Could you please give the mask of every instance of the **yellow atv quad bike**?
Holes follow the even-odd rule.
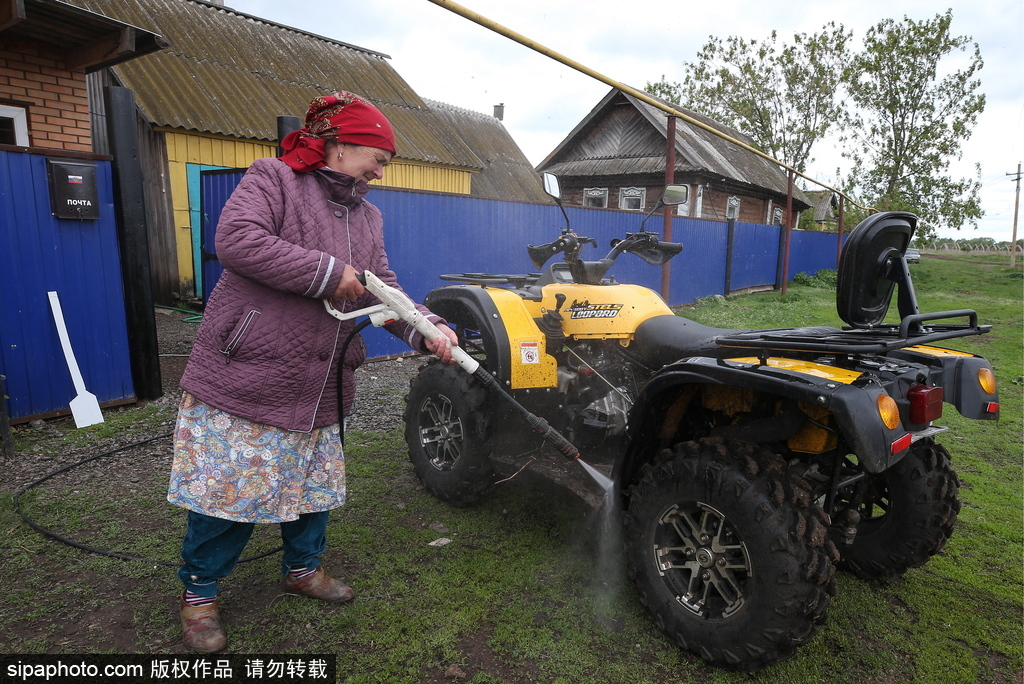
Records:
[[[713,329],[675,315],[654,291],[605,278],[616,258],[627,252],[657,266],[682,250],[642,229],[615,242],[605,258],[587,262],[579,253],[589,240],[565,228],[556,242],[527,249],[537,269],[557,253],[564,259],[529,275],[467,274],[441,276],[460,283],[431,291],[424,303],[457,330],[462,345],[508,393],[578,447],[585,461],[609,475],[621,510],[629,575],[660,628],[680,645],[715,665],[753,671],[788,658],[816,633],[836,592],[835,565],[866,579],[893,576],[923,564],[946,544],[959,511],[958,480],[946,449],[935,441],[945,403],[972,419],[996,420],[999,399],[991,366],[983,357],[937,346],[942,340],[987,332],[971,310],[920,313],[904,254],[918,221],[912,213],[890,212],[870,216],[850,234],[838,266],[837,309],[846,326],[750,330]],[[531,432],[474,378],[456,367],[433,362],[413,379],[407,399],[405,436],[416,472],[429,492],[454,505],[468,505],[490,490],[499,470],[508,470],[508,452],[539,451],[539,440],[522,445]],[[659,206],[685,201],[685,186],[669,186]],[[883,322],[897,284],[899,323]],[[544,184],[557,199],[557,179],[547,176]]]

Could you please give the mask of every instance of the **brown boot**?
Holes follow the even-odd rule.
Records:
[[[188,649],[204,653],[213,653],[223,650],[226,646],[226,633],[220,623],[218,606],[216,602],[203,606],[192,606],[182,600],[180,607],[180,614],[183,631],[183,642]]]
[[[354,591],[343,583],[328,576],[322,567],[318,567],[314,573],[298,579],[286,574],[282,584],[283,591],[290,594],[298,594],[330,602],[345,602],[351,600],[354,596]]]

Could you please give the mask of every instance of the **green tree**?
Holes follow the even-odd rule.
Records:
[[[668,82],[664,77],[657,83],[647,83],[646,91],[737,129],[750,136],[758,148],[782,162],[802,172],[811,161],[811,147],[844,117],[844,110],[837,94],[849,57],[847,44],[852,34],[830,22],[816,35],[796,34],[791,45],[780,44],[775,31],[764,41],[748,40],[737,37],[719,38],[711,37],[698,54],[695,62],[683,64],[684,76],[681,83]]]
[[[980,182],[969,179],[952,179],[949,164],[961,156],[961,143],[969,137],[986,101],[975,76],[983,64],[978,45],[969,38],[950,35],[951,10],[930,20],[915,21],[905,17],[900,23],[886,18],[867,31],[863,51],[854,56],[844,84],[856,111],[845,154],[854,162],[848,182],[879,210],[909,210],[921,217],[920,236],[932,235],[939,226],[959,229],[967,223],[975,226],[982,215],[978,194]],[[949,60],[964,67],[956,71],[945,69],[947,55],[961,55],[966,59]]]

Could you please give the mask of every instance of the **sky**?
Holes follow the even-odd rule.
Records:
[[[767,3],[762,0],[719,0],[699,3],[674,0],[591,0],[582,3],[563,0],[463,0],[458,4],[610,79],[639,89],[664,77],[671,82],[682,80],[684,62],[692,62],[710,36],[766,39],[774,29],[782,42],[789,42],[795,33],[816,33],[829,21],[845,25],[859,42],[868,28],[884,18],[924,20],[953,9],[952,35],[970,37],[979,44],[984,66],[979,75],[987,106],[951,171],[954,178],[975,177],[975,164],[981,164],[981,203],[985,213],[976,230],[940,231],[940,237],[1012,239],[1018,163],[1024,161],[1024,5],[1020,0],[836,0],[826,3]],[[227,6],[248,14],[388,55],[393,68],[422,97],[490,115],[497,104],[504,104],[504,125],[532,164],[540,164],[611,89],[609,85],[539,53],[428,0],[333,0],[224,0]],[[845,163],[831,144],[814,149],[808,175],[831,185],[836,181],[836,169]],[[1018,239],[1024,238],[1024,211],[1018,221]]]

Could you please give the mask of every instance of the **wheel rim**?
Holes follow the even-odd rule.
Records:
[[[450,470],[457,464],[461,455],[464,433],[462,421],[456,412],[450,399],[443,395],[437,394],[425,399],[420,408],[420,421],[419,438],[420,444],[428,456],[429,463],[438,470]]]
[[[730,617],[744,605],[747,585],[754,573],[745,544],[721,512],[702,502],[672,505],[659,518],[654,538],[655,559],[659,572],[678,603],[696,615],[709,619]]]

